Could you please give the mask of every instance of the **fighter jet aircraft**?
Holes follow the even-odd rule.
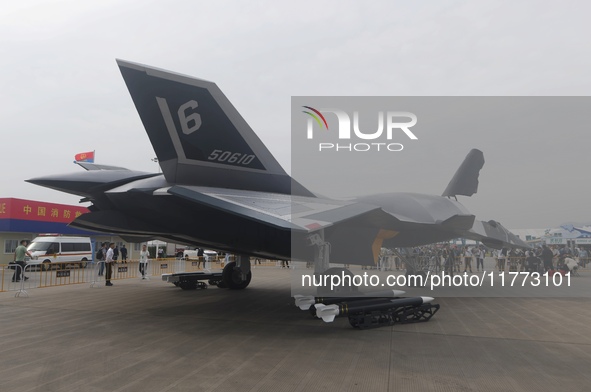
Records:
[[[113,166],[79,163],[87,171],[29,179],[32,183],[83,197],[82,202],[91,202],[90,212],[74,219],[72,226],[93,231],[115,233],[132,242],[154,238],[239,254],[237,262],[226,266],[224,278],[227,287],[240,289],[247,286],[251,276],[249,256],[276,259],[314,260],[317,272],[327,270],[329,262],[352,264],[376,265],[381,247],[409,247],[462,237],[478,240],[492,247],[528,247],[525,243],[494,221],[480,222],[452,197],[459,195],[471,196],[477,190],[479,172],[484,163],[483,153],[475,149],[470,152],[441,196],[406,193],[382,194],[344,201],[319,197],[293,179],[286,173],[215,83],[131,62],[117,60],[118,65],[161,166],[162,174],[140,172]]]

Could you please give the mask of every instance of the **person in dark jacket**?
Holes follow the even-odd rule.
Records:
[[[204,251],[202,248],[198,248],[197,253],[198,258],[198,262],[197,267],[199,268],[200,263],[203,262],[203,268],[205,268],[205,264]]]
[[[545,271],[547,271],[553,269],[553,259],[554,255],[551,249],[546,246],[548,245],[544,244],[543,243],[543,247],[541,256],[544,266]]]
[[[127,249],[125,245],[126,244],[123,244],[120,250],[121,258],[122,263],[127,263]]]

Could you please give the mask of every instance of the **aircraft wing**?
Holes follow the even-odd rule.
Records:
[[[303,233],[311,233],[369,213],[380,214],[384,220],[390,216],[383,212],[378,206],[354,201],[345,201],[323,198],[299,196],[232,189],[175,185],[166,191],[172,195],[231,214],[277,227]]]
[[[474,216],[466,212],[460,204],[449,199],[436,196],[409,194],[392,194],[376,199],[337,200],[325,198],[300,196],[232,189],[175,185],[165,191],[188,202],[217,210],[221,213],[234,215],[238,219],[246,219],[267,226],[272,226],[279,230],[289,231],[291,235],[291,257],[295,259],[310,260],[312,249],[308,240],[309,235],[322,231],[323,239],[331,245],[331,260],[338,263],[373,265],[377,262],[381,246],[402,247],[420,245],[452,239],[456,236],[458,230],[469,230],[474,222]],[[397,206],[407,215],[402,215],[387,206]],[[436,208],[432,208],[434,203],[439,203]],[[390,199],[390,205],[384,201]]]
[[[479,241],[492,248],[499,249],[503,247],[516,248],[531,248],[528,244],[511,232],[498,222],[492,220],[488,221],[483,221],[475,220],[473,227],[469,230],[460,233],[462,237]]]

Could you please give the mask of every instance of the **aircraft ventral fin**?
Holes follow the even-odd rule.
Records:
[[[300,185],[292,181],[258,137],[222,92],[215,83],[127,61],[116,60],[140,117],[156,153],[165,178],[171,183],[264,191],[308,195],[312,194]]]

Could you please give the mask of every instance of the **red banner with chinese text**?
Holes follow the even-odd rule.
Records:
[[[75,218],[90,211],[86,208],[81,206],[75,206],[43,202],[12,198],[0,198],[0,219],[14,219],[40,221],[51,222],[68,223],[72,222]]]

